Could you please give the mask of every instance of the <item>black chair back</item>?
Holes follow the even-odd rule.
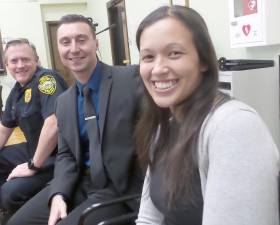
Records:
[[[88,215],[92,213],[96,210],[103,207],[107,207],[116,204],[124,203],[131,200],[136,200],[141,198],[141,194],[136,194],[132,195],[129,195],[99,203],[96,203],[84,210],[79,219],[78,225],[84,225],[84,223]],[[108,218],[102,221],[101,221],[96,225],[121,225],[119,224],[126,225],[132,225],[134,224],[138,214],[138,212],[132,212],[126,214],[111,218]]]

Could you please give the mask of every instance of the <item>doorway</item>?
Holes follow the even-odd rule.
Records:
[[[5,68],[3,58],[4,57],[3,54],[3,47],[2,42],[1,29],[0,32],[0,75],[1,75],[5,73]]]
[[[50,52],[51,62],[52,68],[58,72],[64,79],[69,86],[71,86],[73,83],[74,85],[75,80],[69,69],[63,65],[60,59],[60,58],[57,45],[57,34],[58,22],[56,21],[49,21],[51,22],[47,22],[48,40],[49,40]]]
[[[113,64],[116,65],[129,65],[131,64],[128,40],[127,23],[125,7],[125,0],[112,0],[107,3],[107,8],[109,27],[111,27],[110,32],[109,30],[110,35],[111,47]]]

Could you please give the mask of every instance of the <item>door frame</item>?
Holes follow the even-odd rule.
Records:
[[[113,8],[120,4],[123,4],[125,16],[125,18],[122,18],[122,28],[121,26],[122,34],[122,41],[124,42],[120,44],[122,45],[123,43],[123,48],[124,54],[125,59],[122,59],[122,64],[120,65],[130,65],[131,63],[130,51],[129,47],[127,21],[126,13],[126,9],[125,0],[111,0],[106,3],[107,8],[108,24],[109,27],[113,27],[116,26],[114,19],[111,17],[110,12]],[[111,52],[112,56],[113,64],[116,64],[117,58],[116,60],[115,46],[118,45],[119,45],[119,43],[115,43],[115,39],[114,32],[111,28],[109,31],[111,46]]]

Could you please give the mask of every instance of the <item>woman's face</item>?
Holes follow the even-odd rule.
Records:
[[[207,68],[201,65],[197,51],[193,41],[192,34],[179,20],[172,18],[165,18],[145,28],[140,38],[140,74],[149,93],[158,106],[164,108],[169,108],[174,112],[175,107],[188,98],[199,84],[203,73]]]

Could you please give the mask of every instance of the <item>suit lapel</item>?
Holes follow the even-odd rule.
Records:
[[[110,92],[112,83],[112,79],[111,68],[107,66],[104,64],[102,64],[102,78],[100,86],[99,95],[99,122],[98,120],[100,131],[100,139],[102,144],[102,141],[103,133],[105,122],[107,109],[109,100],[108,99],[110,95]]]

